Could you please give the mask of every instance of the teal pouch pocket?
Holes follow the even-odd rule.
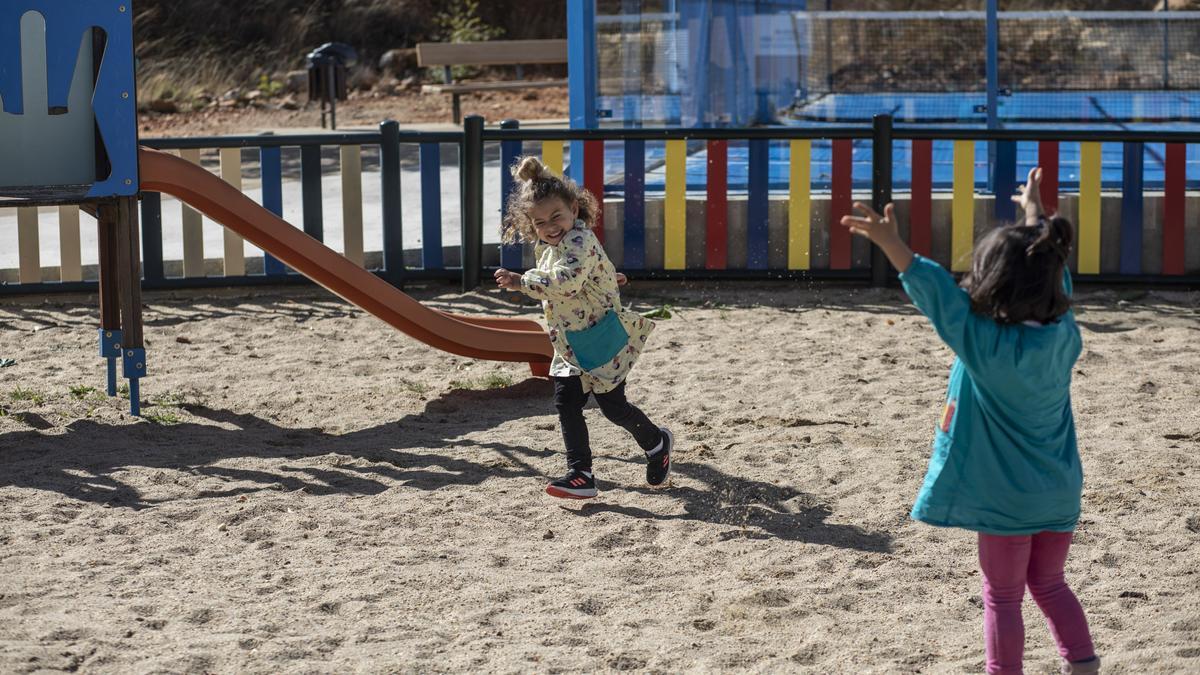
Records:
[[[574,353],[578,365],[586,371],[590,371],[607,363],[617,356],[628,343],[629,337],[616,312],[610,309],[602,319],[590,328],[580,331],[566,331],[566,339]]]

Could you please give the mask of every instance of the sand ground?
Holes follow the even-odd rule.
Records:
[[[919,525],[906,516],[925,468],[951,355],[899,291],[795,285],[639,283],[626,294],[636,310],[672,306],[630,382],[630,397],[679,438],[671,487],[647,489],[637,448],[593,406],[588,411],[602,496],[587,504],[563,504],[541,494],[544,482],[564,467],[549,386],[520,365],[470,361],[433,350],[313,288],[151,293],[145,297],[150,376],[144,383],[145,420],[128,417],[127,401],[104,398],[93,297],[0,299],[0,357],[15,359],[0,377],[0,672],[389,672],[744,671],[829,673],[980,672],[983,661],[980,595],[973,534]],[[1083,515],[1068,568],[1110,673],[1200,673],[1200,293],[1083,289],[1077,297],[1085,347],[1072,391],[1086,476]],[[537,308],[492,291],[461,295],[437,286],[413,292],[427,303],[461,312],[537,315]],[[1053,673],[1057,656],[1033,603],[1026,603],[1028,673]]]

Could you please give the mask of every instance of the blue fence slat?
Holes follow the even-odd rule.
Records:
[[[765,139],[749,140],[748,177],[747,246],[747,269],[763,270],[768,268],[769,238],[768,220],[769,216],[768,189],[769,157],[769,142]]]
[[[141,208],[141,219],[143,266],[143,273],[146,280],[160,280],[164,278],[163,264],[162,239],[161,194],[156,192],[147,192],[142,195]]]
[[[629,139],[624,142],[625,163],[624,240],[623,244],[624,252],[623,267],[632,270],[645,269],[645,141],[638,139]]]
[[[502,222],[506,215],[509,197],[514,184],[511,172],[512,166],[522,151],[522,141],[501,141],[501,216]],[[501,248],[501,267],[509,269],[519,269],[523,267],[522,254],[522,246],[518,244],[503,244]],[[508,122],[506,128],[515,128],[517,124]]]
[[[1143,187],[1144,145],[1138,142],[1125,142],[1124,146],[1122,210],[1120,244],[1120,274],[1141,274],[1143,211]]]
[[[994,214],[999,223],[1010,223],[1016,219],[1016,204],[1012,201],[1011,197],[1016,194],[1017,182],[1017,152],[1016,141],[995,141],[995,161],[993,165],[993,174],[991,183],[994,189]]]
[[[321,147],[317,145],[302,145],[301,152],[302,213],[304,231],[311,236],[319,241],[323,241],[323,224],[321,170]]]
[[[441,229],[442,221],[440,169],[440,145],[436,143],[421,143],[419,147],[420,176],[422,207],[422,266],[426,269],[440,269],[444,267]]]
[[[281,218],[283,213],[281,147],[261,147],[260,152],[260,168],[262,184],[262,206]],[[264,273],[271,276],[278,276],[286,274],[286,267],[282,262],[270,254],[264,252]]]

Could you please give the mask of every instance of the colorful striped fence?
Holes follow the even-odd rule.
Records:
[[[242,190],[247,171],[256,168],[243,161],[242,148],[257,146],[258,187],[255,196],[266,209],[282,217],[284,213],[284,148],[298,150],[302,211],[299,224],[313,237],[324,241],[325,217],[322,201],[322,147],[337,147],[337,173],[341,191],[342,253],[361,266],[365,264],[363,185],[363,146],[380,146],[381,134],[367,134],[327,136],[229,137],[207,139],[149,140],[144,144],[174,152],[197,164],[214,162],[221,179]],[[149,289],[295,279],[278,260],[264,253],[261,265],[250,265],[245,255],[245,243],[229,230],[222,230],[222,246],[216,251],[205,251],[203,215],[185,204],[179,204],[177,237],[182,250],[174,268],[164,260],[162,197],[156,193],[144,193],[140,210],[144,282]],[[58,206],[60,256],[58,274],[49,273],[42,265],[53,266],[56,261],[45,259],[40,220],[47,215],[34,206],[16,207],[18,262],[14,279],[0,285],[0,292],[20,292],[91,289],[95,285],[93,263],[85,281],[78,206]],[[423,164],[420,174],[422,193],[422,255],[417,267],[405,270],[409,277],[456,278],[457,272],[446,268],[443,262],[439,143],[459,141],[455,133],[409,133],[400,139],[417,149]],[[401,239],[387,230],[402,228],[398,202],[384,210],[385,241]],[[398,162],[392,170],[378,174],[381,180],[399,187],[401,170]],[[210,273],[208,255],[218,253],[219,272]],[[391,258],[402,259],[404,249],[393,246]],[[402,262],[392,267],[404,269]]]
[[[871,148],[864,129],[826,141],[790,130],[778,141],[758,131],[741,138],[729,130],[663,130],[658,134],[607,130],[599,136],[524,130],[511,123],[485,140],[499,141],[501,210],[513,185],[507,167],[527,148],[533,147],[554,174],[568,171],[564,142],[582,139],[582,181],[602,205],[596,235],[619,233],[622,269],[635,274],[684,273],[698,278],[728,272],[851,273],[849,278],[866,278],[864,263],[855,263],[850,234],[836,223],[854,202],[854,153]],[[1120,211],[1106,212],[1101,182],[1102,143],[1082,138],[1077,178],[1071,175],[1072,194],[1062,195],[1061,141],[1029,141],[1007,137],[996,140],[986,192],[977,181],[979,135],[956,139],[951,130],[920,132],[896,130],[893,148],[909,150],[910,189],[896,197],[907,201],[908,237],[914,251],[937,258],[956,272],[968,270],[976,239],[987,227],[1019,217],[1009,197],[1025,177],[1017,175],[1018,142],[1037,142],[1037,161],[1043,168],[1042,198],[1050,212],[1062,205],[1077,227],[1075,270],[1079,275],[1144,277],[1148,252],[1162,260],[1151,267],[1157,279],[1189,276],[1188,247],[1197,247],[1187,213],[1186,145],[1168,141],[1159,152],[1143,139],[1121,141],[1124,162]],[[298,151],[301,191],[299,227],[323,241],[326,227],[322,189],[322,147],[337,146],[344,254],[359,265],[367,264],[363,199],[364,146],[385,146],[382,156],[385,273],[397,281],[406,275],[452,278],[443,248],[442,143],[465,141],[456,133],[398,136],[414,147],[419,166],[419,185],[400,185],[400,163],[381,133],[336,138],[271,136],[157,142],[192,162],[211,161],[215,151],[220,177],[241,190],[245,176],[242,148],[256,146],[261,204],[275,214],[284,214],[284,147]],[[182,264],[168,276],[162,257],[162,205],[158,195],[146,194],[141,209],[145,278],[150,287],[169,287],[190,280],[223,283],[251,277],[290,278],[282,264],[268,255],[250,266],[240,237],[225,231],[221,251],[222,275],[208,277],[201,214],[181,205]],[[46,280],[68,286],[84,278],[78,208],[59,207],[59,279],[45,279],[38,209],[26,206],[17,210],[18,282],[3,289],[32,288]],[[405,267],[399,206],[408,190],[419,191],[421,201],[419,265]],[[935,192],[932,176],[935,147],[953,151],[953,181],[948,195]],[[1165,168],[1162,196],[1147,196],[1143,179],[1148,153]],[[770,149],[781,140],[786,144],[786,185],[770,185]],[[706,157],[702,192],[688,186],[688,155],[703,151]],[[619,174],[604,175],[606,141],[623,144],[624,164]],[[495,262],[520,270],[529,262],[522,246],[502,246]],[[829,143],[828,174],[813,175],[814,144]],[[646,194],[646,176],[651,170],[664,176],[662,193]],[[730,166],[730,143],[745,144],[744,166]],[[661,164],[647,164],[647,142],[662,143]],[[730,192],[730,175],[746,175],[744,196]],[[977,209],[982,192],[994,202],[987,216]],[[604,204],[622,217],[605,228]],[[649,269],[648,259],[657,260],[661,229],[661,268]],[[1146,223],[1147,212],[1162,222]]]
[[[1146,145],[1139,141],[1122,142],[1123,168],[1119,222],[1114,224],[1104,212],[1101,181],[1102,143],[1085,141],[1079,144],[1078,188],[1064,214],[1076,225],[1075,272],[1080,275],[1122,275],[1135,278],[1144,275],[1144,251],[1147,221],[1144,181]],[[1181,143],[1167,143],[1164,165],[1165,180],[1161,210],[1161,277],[1184,276],[1186,245],[1197,246],[1200,242],[1186,241],[1186,146]],[[954,141],[951,268],[958,272],[968,270],[976,232],[975,221],[974,142]],[[932,140],[911,140],[912,164],[910,207],[910,242],[915,251],[932,256],[931,215],[932,191]],[[1016,141],[996,141],[996,157],[992,170],[994,201],[993,222],[1012,222],[1020,216],[1010,198],[1026,177],[1016,173]],[[1047,213],[1060,211],[1060,142],[1043,140],[1037,143],[1037,161],[1043,172],[1040,194]],[[1102,258],[1117,260],[1117,269],[1103,270]]]
[[[623,203],[622,233],[623,269],[646,273],[650,230],[662,227],[662,271],[688,271],[701,279],[706,271],[734,271],[730,265],[730,187],[729,138],[721,137],[690,145],[686,138],[667,138],[662,161],[663,193],[646,195],[646,138],[628,138],[623,141],[625,163],[616,190]],[[823,198],[814,199],[811,168],[813,139],[790,139],[786,194],[773,192],[768,183],[768,139],[754,138],[747,141],[745,218],[738,236],[744,237],[745,257],[741,270],[802,272],[851,270],[854,266],[849,232],[835,224],[852,209],[855,140],[840,137],[831,141],[831,170]],[[949,141],[953,156],[953,180],[948,200],[937,199],[932,178],[933,139],[896,140],[910,146],[911,180],[907,197],[909,242],[917,253],[940,258],[954,272],[968,271],[977,237],[996,222],[1013,222],[1019,215],[1011,198],[1025,177],[1017,175],[1017,140],[998,140],[990,176],[992,211],[982,220],[976,208],[981,192],[977,183],[977,140]],[[1072,197],[1072,218],[1077,224],[1078,275],[1100,275],[1101,229],[1100,143],[1086,142],[1082,144],[1078,194]],[[1120,275],[1142,275],[1142,143],[1128,143],[1120,240],[1104,242],[1105,247],[1120,247]],[[1163,275],[1183,275],[1184,145],[1169,145],[1164,219]],[[1056,210],[1059,198],[1059,142],[1038,142],[1038,157],[1044,171],[1042,197],[1049,211]],[[705,157],[703,217],[689,215],[687,175],[688,154],[703,149]],[[602,203],[607,198],[602,179],[604,140],[584,141],[585,184]],[[530,137],[539,144],[544,162],[558,174],[564,140],[544,140],[544,133]],[[507,138],[501,141],[501,166],[508,167],[520,153],[521,142]],[[521,248],[513,246],[502,252],[502,265],[519,269]],[[945,222],[947,248],[935,254],[934,230]],[[506,196],[512,187],[508,171],[503,170],[500,189]],[[771,199],[786,201],[786,212],[771,214]],[[772,250],[784,250],[783,265],[769,265]],[[949,206],[938,223],[933,220],[937,201]],[[688,245],[702,240],[704,250],[690,257]],[[828,246],[819,266],[814,247]],[[648,209],[648,202],[661,200],[662,208]],[[770,224],[776,217],[787,221],[773,228]],[[661,221],[648,223],[651,212]]]

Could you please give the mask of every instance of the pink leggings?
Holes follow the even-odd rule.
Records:
[[[979,560],[983,578],[983,595],[987,673],[1021,673],[1024,647],[1024,628],[1021,609],[1026,584],[1044,616],[1062,657],[1069,661],[1083,661],[1094,657],[1094,650],[1085,616],[1079,602],[1065,582],[1064,569],[1072,538],[1071,532],[1042,532],[1034,535],[1016,536],[999,536],[980,533],[978,539]]]

